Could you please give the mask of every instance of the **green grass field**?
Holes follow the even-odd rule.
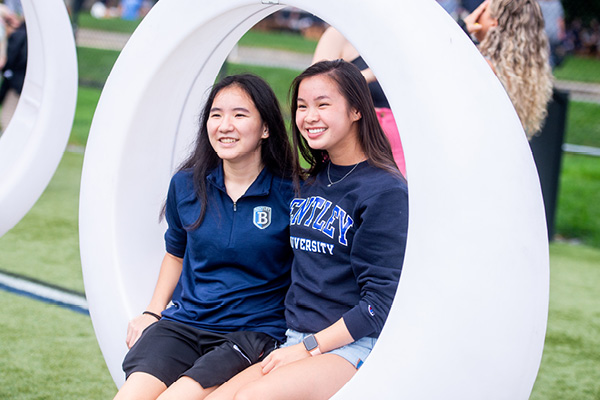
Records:
[[[600,250],[563,244],[553,244],[550,249],[551,267],[549,318],[544,352],[540,370],[531,399],[536,400],[564,399],[591,400],[600,398],[600,297],[598,293],[597,286],[600,281]]]
[[[266,47],[292,51],[296,51],[310,54],[314,52],[317,41],[305,38],[297,34],[281,32],[265,32],[253,29],[247,32],[240,41],[240,45],[258,47]],[[600,60],[578,56],[568,56],[555,72],[556,79],[596,83],[600,83]],[[91,17],[89,13],[81,13],[79,20],[79,26],[83,28],[102,30],[125,33],[132,33],[141,20],[131,21],[125,21],[118,18],[108,19],[96,19]]]
[[[57,306],[44,303],[0,290],[0,300],[7,317],[0,319],[0,399],[15,400],[78,400],[111,399],[116,392],[116,388],[110,376],[103,359],[89,317]],[[40,255],[36,253],[29,255],[28,260]]]
[[[0,323],[0,399],[106,399],[114,396],[115,390],[96,342],[89,318],[59,307],[42,303],[10,293],[0,291],[0,301],[4,306],[5,316]],[[540,371],[531,398],[537,400],[561,400],[566,399],[589,400],[598,399],[600,394],[600,298],[597,293],[597,284],[600,280],[600,250],[589,246],[555,243],[550,246],[551,274],[550,309],[546,343]],[[78,291],[83,290],[78,249],[77,210],[80,172],[83,158],[82,154],[67,152],[48,188],[29,214],[12,230],[0,239],[0,270],[18,273]]]
[[[571,101],[569,104],[565,142],[575,144],[596,147],[600,147],[600,104],[587,103]],[[109,74],[119,54],[117,51],[95,49],[78,47],[79,77],[81,83],[86,86],[97,87],[101,88]],[[287,107],[287,97],[289,84],[299,71],[273,68],[257,67],[249,67],[241,65],[229,64],[226,72],[230,74],[249,71],[261,75],[271,83],[282,105],[285,115],[290,116]],[[249,31],[246,35],[253,44],[267,47],[277,36],[260,32]],[[569,71],[574,79],[579,73],[586,75],[585,67],[578,67],[576,62],[572,68],[568,62],[563,71]],[[81,144],[85,142],[85,138],[79,129],[85,123],[76,117],[76,128],[78,132],[76,143]],[[299,41],[303,43],[311,43],[297,35],[282,35],[288,38],[288,41]],[[81,107],[91,107],[87,104],[95,104],[91,98],[91,102],[80,99]],[[85,91],[79,96],[93,96],[93,92]],[[283,41],[281,47],[288,48],[287,41]],[[598,68],[600,68],[600,61],[598,61]]]
[[[298,34],[283,32],[266,32],[253,29],[245,34],[238,44],[245,46],[258,47],[264,47],[312,54],[318,41],[305,38]],[[595,83],[600,83],[600,60],[581,56],[569,55],[559,67],[554,72],[556,79]],[[83,28],[102,30],[125,33],[132,33],[141,20],[131,21],[125,21],[118,18],[108,19],[96,19],[91,17],[89,13],[81,13],[79,20],[79,26]]]
[[[600,210],[598,203],[600,188],[600,158],[572,155],[564,155],[556,221],[556,232],[565,238],[574,239],[583,244],[552,243],[550,247],[551,275],[550,309],[546,343],[540,371],[531,398],[535,400],[573,399],[582,400],[600,399],[600,298],[597,287],[600,280]],[[11,293],[0,291],[0,301],[4,305],[5,317],[0,322],[0,399],[109,399],[116,391],[97,344],[89,317],[55,306],[42,303]],[[79,292],[84,292],[78,241],[78,213],[79,187],[83,154],[67,152],[50,184],[34,207],[18,225],[0,239],[0,270],[23,275]],[[569,143],[600,147],[600,105],[570,102],[566,136]],[[79,48],[80,81],[101,87],[118,55],[116,52]],[[100,96],[100,89],[92,87],[81,87],[70,141],[72,145],[85,146],[93,113]],[[298,71],[244,66],[229,64],[228,73],[252,72],[263,76],[272,84],[287,116],[287,87]],[[315,42],[300,43],[303,39],[296,36],[283,39],[284,44],[273,43],[272,36],[250,31],[240,43],[247,46],[278,46],[283,49],[297,49],[309,53],[314,49]],[[115,20],[95,20],[83,14],[79,26],[125,32],[132,32],[138,22]],[[556,74],[566,80],[600,64],[568,60]]]
[[[50,184],[32,209],[13,229],[0,238],[0,270],[23,275],[68,289],[83,292],[83,284],[78,241],[78,216],[79,188],[83,155],[67,152],[63,157],[58,170]]]
[[[600,147],[600,104],[589,103],[570,101],[568,107],[567,116],[567,124],[565,136],[565,142],[568,143],[594,147]]]
[[[575,238],[600,249],[600,209],[599,205],[600,195],[600,158],[580,155],[566,154],[563,158],[563,163],[559,185],[559,191],[556,221],[556,231],[559,235],[569,238]]]
[[[96,106],[100,97],[101,91],[94,88],[80,87],[78,93],[77,103],[75,115],[69,143],[76,146],[85,146],[89,133],[91,122],[91,116],[95,113]]]
[[[304,53],[312,54],[318,41],[305,38],[298,34],[285,32],[268,32],[252,29],[245,34],[240,41],[239,44],[243,46],[260,47],[265,47],[283,50],[297,51]],[[132,33],[142,20],[127,21],[117,18],[98,19],[94,18],[88,13],[84,12],[79,15],[79,27],[89,29],[100,30],[123,33]]]
[[[82,47],[78,47],[77,52],[79,79],[83,85],[101,88],[108,77],[110,72],[120,53],[119,51]]]
[[[83,12],[79,14],[78,23],[79,28],[84,28],[89,29],[123,33],[133,33],[141,21],[141,19],[131,21],[118,18],[109,18],[97,19],[91,16],[89,12]]]
[[[568,56],[564,61],[554,72],[555,77],[560,80],[578,81],[583,82],[596,83],[600,83],[600,59],[589,58],[578,56]]]
[[[257,30],[250,30],[241,38],[238,44],[242,46],[259,47],[263,47],[290,51],[294,51],[309,54],[313,54],[318,41],[305,38],[301,35],[287,32],[276,32],[276,33]]]

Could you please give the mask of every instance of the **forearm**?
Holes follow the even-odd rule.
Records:
[[[312,64],[325,60],[334,60],[342,58],[342,50],[346,39],[336,30],[332,27],[329,27],[322,35],[318,43],[313,56]]]
[[[298,343],[293,345],[278,349],[269,354],[261,363],[262,373],[267,374],[273,370],[299,360],[311,357],[311,353],[307,351],[306,346],[302,343]],[[317,341],[320,353],[328,352],[353,342],[353,339],[346,327],[342,318],[338,321],[314,335]]]
[[[181,258],[174,256],[170,253],[166,253],[161,265],[159,276],[152,298],[146,310],[159,314],[164,310],[171,299],[175,288],[180,277],[182,269],[183,261]]]
[[[343,318],[340,318],[339,320],[325,329],[315,334],[315,337],[319,345],[319,350],[323,353],[331,351],[351,343],[354,341],[344,322]]]

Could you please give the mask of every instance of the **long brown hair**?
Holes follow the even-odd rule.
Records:
[[[394,160],[390,144],[378,121],[372,99],[365,79],[356,66],[340,59],[339,60],[318,62],[309,67],[294,79],[290,88],[292,124],[292,136],[294,148],[299,152],[310,165],[307,173],[309,177],[315,177],[326,165],[329,158],[327,150],[318,150],[310,148],[306,140],[301,134],[295,123],[299,86],[304,79],[315,76],[324,75],[328,77],[336,84],[339,91],[343,96],[350,107],[359,111],[362,117],[358,120],[358,140],[360,145],[367,158],[369,164],[390,172],[395,175],[402,176]]]
[[[201,205],[200,215],[194,224],[185,229],[193,230],[200,226],[205,215],[208,203],[206,181],[206,176],[222,162],[209,142],[207,123],[212,105],[216,96],[223,90],[232,86],[238,87],[248,94],[259,112],[262,120],[268,127],[269,137],[263,140],[261,146],[261,160],[263,164],[272,174],[286,178],[293,179],[297,186],[298,157],[295,157],[292,151],[278,101],[271,87],[260,77],[250,74],[241,74],[226,77],[212,87],[200,116],[200,128],[198,132],[195,147],[192,153],[181,165],[177,171],[192,170],[195,190]]]

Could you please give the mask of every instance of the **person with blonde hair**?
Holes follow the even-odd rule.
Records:
[[[552,95],[553,81],[549,59],[549,44],[544,28],[544,19],[539,5],[536,0],[486,0],[472,13],[464,19],[466,29],[479,43],[479,50],[491,66],[505,88],[512,102],[529,140],[541,130],[547,111],[547,105]]]

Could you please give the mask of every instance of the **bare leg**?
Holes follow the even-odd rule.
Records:
[[[218,386],[208,388],[204,388],[196,381],[186,376],[182,376],[165,391],[160,395],[159,400],[172,400],[187,399],[202,400],[217,388]]]
[[[114,399],[115,400],[154,400],[167,388],[165,384],[155,377],[147,373],[141,372],[134,372],[129,377],[125,383],[120,389]]]
[[[260,379],[245,386],[236,393],[234,400],[312,400],[329,399],[346,383],[355,375],[356,369],[346,360],[334,354],[325,354],[320,356],[303,359],[274,370]]]
[[[236,392],[242,387],[263,377],[260,364],[254,364],[236,375],[217,389],[206,398],[206,400],[229,400],[233,399]]]

